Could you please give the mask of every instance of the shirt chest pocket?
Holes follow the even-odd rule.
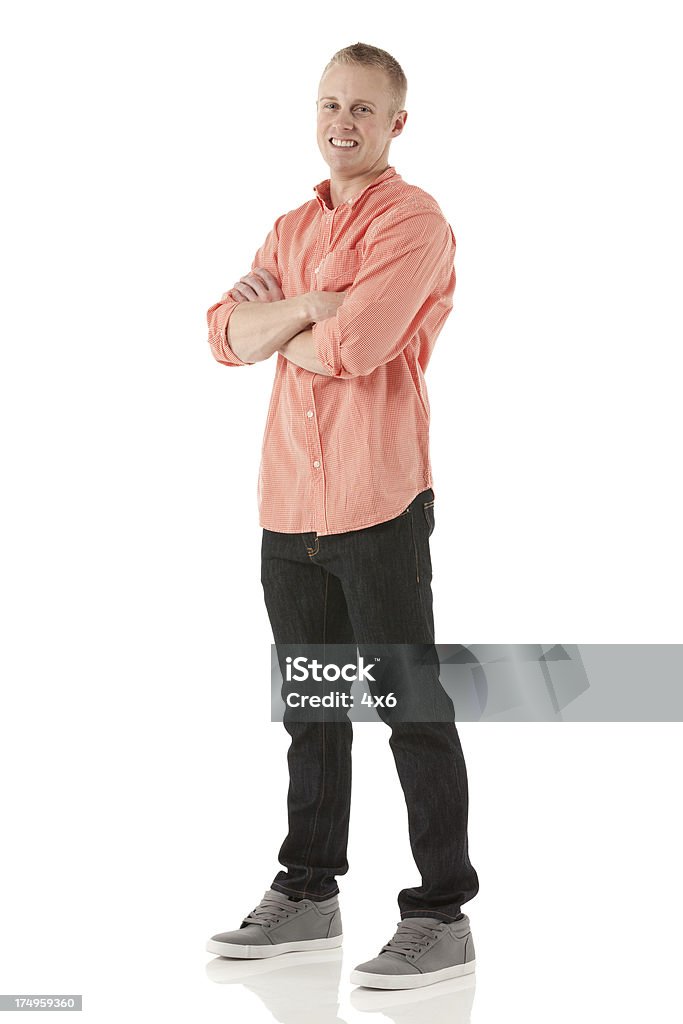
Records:
[[[330,252],[322,260],[316,277],[318,290],[333,291],[344,291],[352,285],[359,270],[362,258],[360,249],[352,248],[348,249],[338,249]]]

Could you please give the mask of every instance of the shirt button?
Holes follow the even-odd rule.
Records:
[[[306,414],[308,418],[311,418],[313,416],[313,412],[312,410],[308,410]]]
[[[313,465],[315,468],[319,468],[320,464],[321,463],[317,460],[316,459],[313,463]]]

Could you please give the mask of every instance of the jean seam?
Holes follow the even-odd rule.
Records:
[[[318,818],[324,799],[326,780],[326,735],[324,713],[323,707],[321,725],[322,750],[321,763],[321,785],[318,803],[316,808],[307,849],[302,862],[306,866],[307,874],[306,883],[312,878],[312,870],[309,861],[318,823]],[[325,585],[323,603],[323,646],[325,643],[325,628],[327,609],[327,600],[329,576],[329,571],[325,571]],[[325,653],[323,649],[323,658]]]
[[[434,524],[430,520],[427,510],[430,508],[433,510],[434,506],[434,500],[424,503],[423,504],[423,512],[424,518],[427,524],[428,530],[428,542],[430,537],[433,530]]]
[[[416,580],[419,590],[419,558],[415,535],[414,522],[412,514],[410,520],[411,535],[412,545],[415,557],[416,575]]]
[[[309,557],[311,557],[317,554],[319,550],[319,538],[316,533],[315,540],[315,548],[311,548],[306,545],[307,550]]]
[[[420,584],[419,561],[419,557],[417,541],[415,534],[414,520],[412,514],[410,520],[412,541],[415,555],[416,567],[416,581],[419,601],[422,614],[426,621],[427,612],[423,592],[423,588]],[[428,577],[423,572],[423,575],[427,585],[431,585]],[[424,518],[426,523],[426,514],[423,509]],[[426,542],[429,546],[429,537],[427,537]]]
[[[444,920],[448,923],[457,923],[455,919],[450,916],[435,910],[425,908],[425,910],[409,911],[402,915],[402,920],[411,917],[425,917],[423,916],[437,917]]]
[[[327,606],[328,590],[329,576],[330,574],[328,570],[323,569],[325,576],[324,606],[323,609],[323,635],[322,639],[323,645],[323,657],[325,654],[326,635],[327,615]]]
[[[285,885],[279,882],[273,882],[270,887],[276,890],[284,890],[304,896],[311,895],[321,896],[325,899],[330,899],[334,896],[339,895],[339,891],[338,886],[334,892],[326,894],[322,893],[311,893],[309,889],[299,890]]]

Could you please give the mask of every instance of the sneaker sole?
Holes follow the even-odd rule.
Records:
[[[342,935],[329,938],[306,940],[301,940],[285,943],[280,943],[267,946],[259,945],[245,945],[209,940],[206,946],[207,951],[220,956],[245,959],[259,959],[276,956],[287,953],[332,949],[342,945]]]
[[[400,989],[414,989],[474,973],[476,961],[472,960],[466,963],[423,974],[409,975],[388,975],[369,973],[356,970],[352,971],[350,977],[351,984],[372,988],[395,990]]]

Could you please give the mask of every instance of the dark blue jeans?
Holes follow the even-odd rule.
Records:
[[[263,529],[261,577],[275,644],[279,645],[320,644],[349,645],[349,661],[356,661],[355,649],[364,650],[363,645],[433,645],[432,574],[429,539],[435,526],[433,490],[429,488],[417,495],[406,510],[394,519],[363,529],[335,535],[287,534]],[[402,889],[397,897],[401,918],[428,916],[447,922],[457,919],[461,906],[479,892],[478,877],[469,860],[467,835],[468,789],[465,762],[454,720],[453,704],[438,680],[438,656],[435,665],[425,691],[429,707],[437,708],[436,721],[402,721],[390,708],[377,710],[391,730],[389,741],[407,806],[411,849],[422,880],[421,886]],[[339,892],[335,878],[348,872],[347,850],[352,778],[352,724],[343,712],[335,721],[293,720],[285,711],[284,724],[291,737],[289,750],[288,831],[277,858],[285,868],[272,881],[272,888],[287,895],[322,900]],[[404,700],[409,698],[410,681],[389,684]]]

